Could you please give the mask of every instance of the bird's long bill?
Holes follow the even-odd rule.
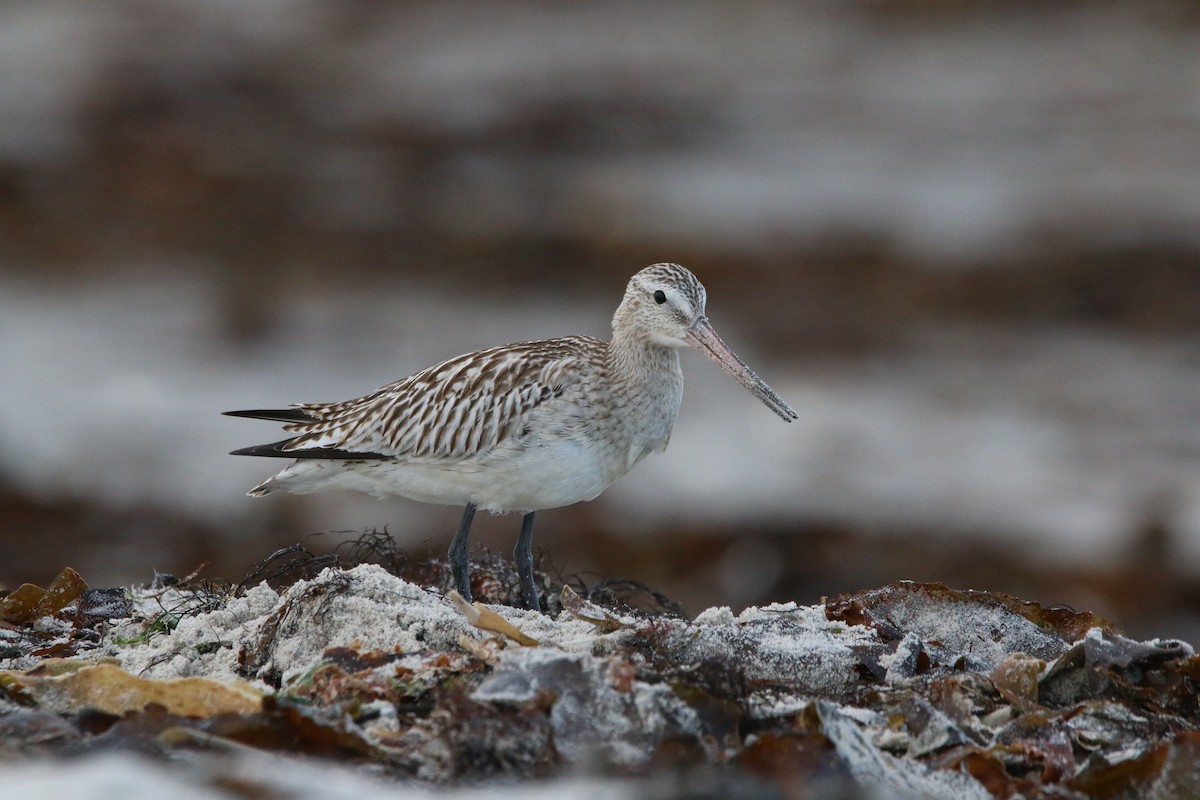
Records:
[[[719,336],[706,318],[702,316],[686,331],[685,338],[692,346],[718,365],[787,422],[797,418],[796,412],[747,365],[739,358]]]

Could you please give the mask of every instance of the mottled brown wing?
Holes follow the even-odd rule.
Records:
[[[304,450],[337,450],[432,462],[454,462],[485,454],[521,428],[532,409],[562,394],[565,388],[581,377],[580,365],[602,357],[604,342],[588,337],[569,337],[507,345],[450,359],[361,398],[334,404],[299,404],[293,407],[316,420],[289,424],[284,429],[297,435],[279,448],[303,458]]]

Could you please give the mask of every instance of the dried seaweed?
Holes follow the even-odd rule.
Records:
[[[441,558],[416,558],[400,547],[388,530],[367,529],[355,538],[342,543],[338,549],[345,551],[344,561],[347,565],[378,564],[390,573],[410,582],[448,592],[456,588],[449,562]],[[512,560],[480,548],[472,559],[471,587],[474,599],[484,603],[525,607],[519,576]],[[545,553],[539,549],[534,552],[534,584],[538,587],[541,606],[548,615],[555,616],[561,609],[558,596],[563,584],[553,567],[546,568],[549,562]]]
[[[600,581],[593,586],[587,588],[583,595],[588,600],[600,606],[614,610],[620,613],[629,613],[648,618],[665,617],[685,619],[687,614],[682,607],[664,595],[636,580],[608,578]]]
[[[278,550],[249,568],[244,578],[237,584],[235,592],[240,595],[246,588],[265,582],[274,588],[285,587],[300,580],[314,577],[327,567],[334,566],[338,563],[337,555],[315,555],[299,543]]]

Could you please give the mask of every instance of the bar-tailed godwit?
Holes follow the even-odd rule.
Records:
[[[239,450],[232,454],[291,458],[296,460],[248,493],[258,497],[279,490],[303,493],[332,489],[353,489],[379,496],[399,496],[422,502],[466,506],[461,524],[448,553],[458,593],[471,600],[467,541],[475,509],[518,511],[525,515],[514,555],[525,601],[532,608],[540,608],[532,567],[532,529],[535,511],[593,499],[651,452],[666,448],[680,405],[683,386],[678,350],[690,345],[712,360],[787,422],[797,414],[722,341],[705,316],[706,290],[691,272],[677,264],[659,263],[635,273],[612,320],[611,340],[574,336],[506,345],[458,356],[358,398],[336,403],[295,404],[286,409],[233,411],[226,414],[282,422],[289,439]]]

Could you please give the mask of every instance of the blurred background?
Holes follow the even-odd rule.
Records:
[[[571,332],[604,336],[629,274],[656,260],[685,263],[708,285],[710,318],[735,349],[800,412],[789,427],[698,355],[684,355],[688,388],[672,444],[594,502],[540,514],[536,544],[563,575],[635,578],[698,610],[835,594],[903,579],[934,580],[1104,613],[1135,635],[1200,637],[1200,11],[1186,0],[764,2],[384,3],[367,0],[50,0],[0,3],[0,585],[47,581],[69,564],[94,586],[148,581],[156,571],[235,579],[277,547],[298,542],[324,552],[367,529],[385,528],[413,553],[444,553],[460,511],[352,495],[244,497],[283,462],[229,457],[227,450],[280,438],[274,425],[218,416],[226,409],[348,399],[462,351]],[[508,553],[520,524],[512,517],[479,518],[475,541]]]

